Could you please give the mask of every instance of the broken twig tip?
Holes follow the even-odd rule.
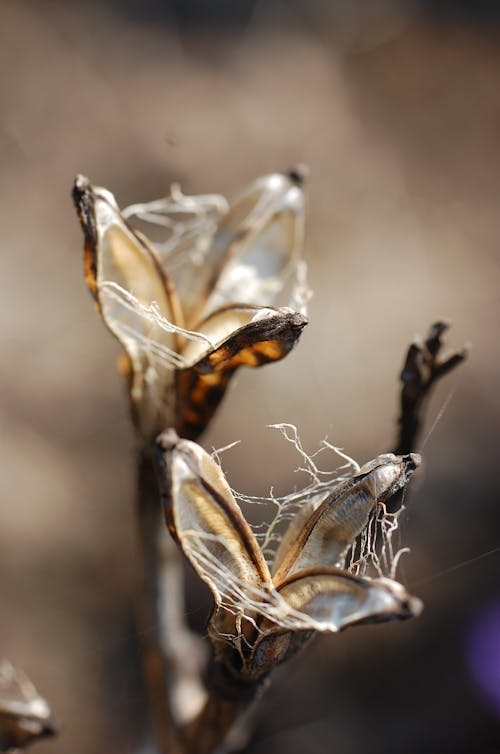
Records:
[[[431,325],[424,340],[414,339],[407,351],[400,379],[402,384],[401,399],[401,413],[398,421],[399,429],[399,435],[395,449],[400,454],[408,452],[416,446],[418,435],[421,429],[424,401],[428,396],[436,382],[452,371],[467,358],[469,349],[467,345],[443,358],[441,354],[444,346],[442,335],[451,327],[451,322],[441,318]]]

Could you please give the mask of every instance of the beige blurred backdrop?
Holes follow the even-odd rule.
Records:
[[[499,553],[486,554],[500,546],[498,483],[499,355],[500,30],[493,15],[400,3],[242,2],[66,2],[55,0],[3,0],[0,9],[1,372],[0,651],[30,674],[64,726],[60,738],[38,745],[39,754],[109,754],[146,751],[148,744],[138,646],[131,605],[134,584],[133,443],[123,386],[114,366],[119,349],[97,318],[82,278],[82,237],[68,193],[77,171],[112,190],[122,205],[163,196],[174,179],[188,193],[220,192],[230,197],[256,176],[305,161],[311,168],[307,229],[307,256],[313,295],[308,326],[297,349],[279,365],[239,374],[204,441],[210,449],[241,438],[242,443],[223,457],[232,485],[251,495],[292,488],[297,460],[266,425],[281,421],[295,422],[310,451],[326,436],[361,462],[392,446],[397,412],[397,380],[406,344],[439,316],[453,320],[450,345],[472,342],[470,361],[440,386],[428,410],[427,429],[444,409],[424,448],[424,469],[403,521],[403,542],[412,546],[401,577],[426,604],[422,618],[406,624],[368,627],[319,641],[277,676],[261,712],[250,754],[317,752],[349,754],[500,752],[499,707],[477,682],[470,649],[482,621],[499,607]],[[201,630],[206,614],[206,595],[194,583],[188,619]],[[500,645],[493,642],[490,665],[500,671]]]

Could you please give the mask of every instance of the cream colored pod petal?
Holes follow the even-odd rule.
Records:
[[[402,585],[389,579],[372,579],[357,577],[339,569],[311,569],[293,576],[279,588],[279,596],[284,602],[281,619],[265,619],[260,626],[260,635],[254,646],[248,666],[250,673],[256,677],[267,674],[273,667],[288,659],[302,649],[316,631],[325,632],[337,632],[355,625],[405,619],[417,616],[423,610],[421,601],[409,595]]]
[[[15,668],[6,660],[0,660],[0,751],[22,748],[37,738],[53,734],[57,729],[48,703],[41,697],[33,684],[23,672]]]
[[[279,592],[293,610],[308,616],[311,620],[310,629],[335,632],[357,624],[368,623],[411,618],[419,614],[422,608],[421,601],[409,595],[400,583],[387,579],[372,579],[356,577],[339,570],[332,569],[323,571],[319,569],[296,574],[280,588]]]
[[[107,327],[117,338],[125,349],[131,363],[130,396],[135,422],[144,438],[150,439],[164,426],[173,423],[174,399],[173,390],[174,368],[183,364],[177,352],[178,340],[172,308],[173,293],[154,251],[148,243],[130,229],[122,217],[113,195],[107,189],[91,186],[86,178],[78,177],[75,183],[74,195],[85,236],[85,258],[87,283],[96,299],[102,317]]]
[[[140,338],[142,332],[148,335],[156,328],[156,340],[163,342],[172,349],[174,337],[173,333],[163,331],[143,317],[139,316],[135,308],[127,306],[127,297],[121,299],[115,292],[119,288],[129,293],[141,306],[148,306],[154,302],[160,314],[168,320],[173,319],[165,288],[165,280],[158,263],[150,252],[123,222],[112,193],[104,189],[95,188],[93,193],[97,235],[97,285],[102,312],[107,324],[126,346],[128,353],[137,354],[145,350]]]
[[[276,564],[273,580],[277,586],[294,573],[314,567],[333,567],[342,566],[347,551],[350,546],[367,525],[371,514],[377,504],[383,502],[407,483],[420,461],[418,455],[398,456],[387,454],[373,460],[361,469],[360,473],[341,485],[321,503],[305,522],[287,552],[278,553],[280,558]]]
[[[200,577],[210,588],[217,604],[238,612],[246,607],[247,597],[253,593],[261,593],[265,584],[270,585],[271,579],[267,566],[253,534],[232,494],[228,484],[218,464],[196,443],[179,439],[172,429],[159,436],[158,443],[164,482],[163,496],[169,528]]]
[[[304,236],[304,196],[301,176],[293,171],[288,174],[271,174],[257,178],[231,205],[229,210],[220,222],[209,252],[212,267],[218,271],[208,299],[200,315],[201,320],[220,307],[230,303],[243,303],[264,306],[272,305],[293,277],[302,252]]]
[[[281,538],[273,560],[272,570],[273,578],[279,570],[283,562],[294,548],[296,541],[304,526],[318,506],[314,501],[306,501],[295,514],[286,528]]]

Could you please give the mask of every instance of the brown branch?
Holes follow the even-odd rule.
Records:
[[[220,754],[243,746],[247,739],[246,723],[257,699],[262,693],[266,684],[261,681],[246,682],[232,675],[222,662],[215,661],[210,671],[210,680],[207,700],[199,715],[185,730],[184,737],[185,754]]]
[[[395,454],[406,454],[416,450],[423,422],[425,407],[432,388],[442,377],[450,372],[466,359],[468,351],[466,347],[459,351],[454,352],[443,359],[439,359],[443,346],[443,336],[450,326],[449,322],[439,321],[430,327],[427,337],[423,342],[413,342],[409,347],[400,377],[402,383],[401,398],[401,409],[398,421],[398,434],[394,450]]]
[[[144,669],[154,730],[160,752],[164,754],[181,754],[182,750],[179,743],[170,700],[169,687],[171,675],[168,659],[163,650],[161,631],[159,588],[159,577],[161,558],[159,535],[162,518],[158,489],[152,456],[147,450],[139,451],[137,477],[137,518],[141,563],[141,572],[136,601],[137,617],[142,647]]]
[[[398,455],[404,455],[416,451],[424,419],[425,408],[433,387],[442,377],[450,372],[466,359],[468,354],[467,346],[452,353],[443,359],[439,359],[443,346],[443,336],[450,326],[450,322],[438,321],[429,328],[428,335],[423,342],[415,341],[409,346],[400,378],[402,384],[400,414],[398,420],[398,434],[393,452]],[[403,495],[407,498],[409,488],[402,488],[387,502],[388,512],[394,512],[401,507]]]
[[[201,638],[192,633],[186,626],[184,617],[183,573],[180,553],[166,528],[160,498],[154,455],[149,447],[138,453],[137,500],[137,523],[140,541],[141,573],[137,597],[137,617],[141,638],[144,668],[154,731],[159,751],[163,754],[180,754],[183,750],[179,737],[180,726],[198,713],[206,696],[200,677],[202,664],[206,656]]]

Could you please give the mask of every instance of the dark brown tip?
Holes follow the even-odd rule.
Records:
[[[60,725],[56,722],[54,718],[50,717],[50,718],[44,721],[42,730],[40,736],[43,737],[49,737],[58,735],[60,732]]]
[[[310,176],[310,171],[307,165],[301,163],[295,166],[294,166],[287,171],[285,171],[285,175],[299,187],[303,187],[305,183],[309,180]]]
[[[442,318],[431,325],[431,333],[436,335],[440,335],[450,329],[452,324],[450,319]]]

